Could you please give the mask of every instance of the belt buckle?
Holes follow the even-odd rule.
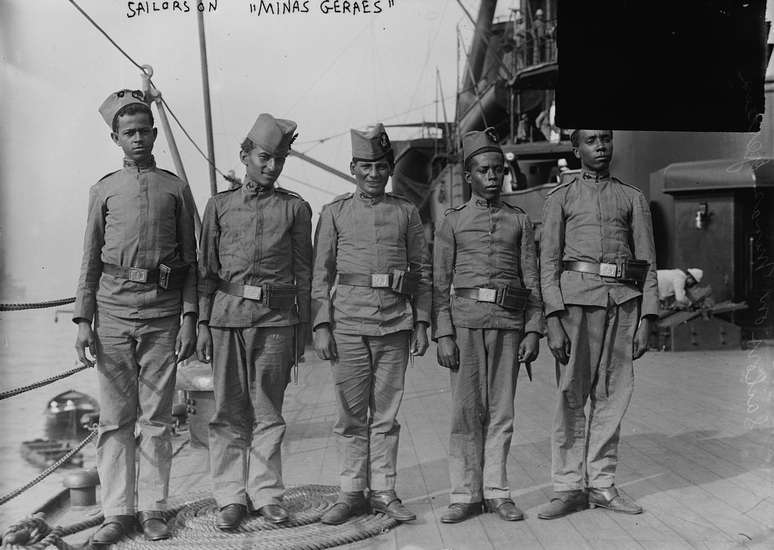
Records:
[[[261,286],[243,285],[243,297],[247,299],[252,300],[258,301],[262,299],[263,295],[263,289]]]
[[[390,288],[390,274],[371,274],[371,288]]]
[[[495,303],[497,298],[497,289],[491,288],[478,288],[478,296],[477,300],[482,302],[486,302]]]
[[[148,279],[148,270],[142,268],[132,267],[129,270],[129,280],[133,282],[146,283]]]
[[[610,263],[599,263],[599,275],[605,277],[618,277],[618,268],[616,264]]]

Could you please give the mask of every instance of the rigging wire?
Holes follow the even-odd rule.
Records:
[[[307,152],[319,145],[329,140],[344,136],[349,134],[349,130],[340,132],[314,140],[309,140],[297,143],[300,145],[305,145],[314,144],[310,148],[302,152]],[[426,103],[402,112],[391,115],[387,117],[378,118],[376,119],[385,122],[390,121],[403,116],[435,105],[436,101]],[[442,97],[443,100],[452,99],[456,97],[456,94],[451,94]],[[474,90],[474,87],[469,87],[462,91]]]
[[[77,4],[75,0],[67,0],[115,47],[115,48],[146,76],[150,84],[155,88],[157,88],[143,66],[134,59],[87,13]],[[161,94],[160,100],[188,140],[205,160],[211,166],[225,179],[227,179],[225,175],[204,152],[198,145],[171,108],[169,104]]]
[[[425,76],[430,60],[431,53],[432,53],[439,35],[442,28],[441,23],[445,15],[449,5],[449,1],[443,1],[444,7],[440,17],[437,23],[437,29],[435,34],[428,45],[423,66],[421,70],[413,93],[409,102],[409,108],[413,104]]]
[[[366,23],[361,29],[342,49],[338,54],[334,56],[333,61],[323,71],[318,77],[295,102],[290,108],[288,112],[292,112],[298,105],[317,85],[328,72],[337,64],[344,53],[351,48],[351,47],[365,30],[368,28]]]
[[[287,179],[294,182],[308,187],[327,194],[334,196],[339,194],[332,191],[306,182],[283,173],[280,177],[280,179]]]

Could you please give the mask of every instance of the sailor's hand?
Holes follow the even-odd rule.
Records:
[[[648,348],[648,342],[650,331],[650,320],[646,317],[641,320],[633,341],[633,353],[632,357],[634,361],[644,355]]]
[[[337,353],[336,344],[329,325],[325,324],[317,327],[314,331],[314,344],[315,350],[319,358],[325,360],[329,360],[335,362],[337,359]]]
[[[428,349],[429,345],[427,334],[427,324],[423,322],[418,322],[413,332],[410,347],[410,354],[414,356],[423,356]]]
[[[444,336],[437,339],[437,360],[440,366],[454,370],[456,370],[459,366],[459,351],[453,336]]]
[[[539,351],[539,334],[532,332],[530,332],[521,340],[518,351],[518,361],[521,362],[531,363],[537,358]]]
[[[96,356],[96,344],[94,334],[91,327],[91,323],[86,321],[82,321],[78,323],[78,331],[76,339],[75,346],[78,358],[83,365],[89,367],[94,367],[94,359]],[[87,347],[91,356],[91,359],[87,357],[85,352]]]
[[[205,323],[200,323],[198,327],[198,332],[196,346],[196,351],[198,360],[204,363],[208,363],[211,361],[212,353],[212,339],[209,327]]]
[[[194,352],[196,340],[195,327],[195,317],[192,315],[184,315],[180,328],[177,335],[175,347],[176,363],[179,363],[186,359]]]
[[[560,319],[557,315],[552,315],[547,318],[547,335],[548,347],[555,358],[562,364],[568,364],[571,351],[571,343],[564,329]]]

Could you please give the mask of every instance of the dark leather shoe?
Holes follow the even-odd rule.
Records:
[[[170,533],[165,520],[161,511],[139,511],[137,517],[146,539],[150,541],[154,541],[166,539],[170,537]]]
[[[258,512],[271,523],[278,524],[288,521],[289,517],[285,509],[279,504],[268,504],[261,507]]]
[[[548,504],[542,507],[538,514],[539,519],[554,519],[562,517],[574,512],[581,511],[589,507],[587,495],[584,491],[578,490],[576,491],[556,491]]]
[[[511,498],[495,498],[493,499],[485,499],[484,504],[486,510],[491,513],[495,513],[502,519],[508,521],[518,521],[524,519],[524,514],[515,504]]]
[[[242,504],[234,503],[225,506],[219,510],[216,520],[216,526],[222,530],[232,530],[237,528],[246,515],[246,506]]]
[[[337,502],[322,516],[320,521],[325,524],[332,525],[338,525],[344,523],[349,517],[367,512],[368,506],[364,496],[362,492],[342,492],[339,496]]]
[[[472,503],[452,503],[441,517],[441,523],[458,523],[463,521],[480,513],[481,511],[481,502],[476,502]]]
[[[133,530],[135,523],[135,517],[131,515],[118,515],[106,517],[102,525],[91,537],[90,544],[96,547],[106,546],[117,543],[126,534]]]
[[[589,488],[588,500],[589,504],[592,509],[598,506],[617,512],[629,514],[639,514],[643,512],[643,508],[635,502],[627,497],[619,493],[616,487],[612,486],[607,488]]]
[[[416,515],[403,505],[401,501],[396,495],[395,490],[388,490],[386,491],[372,491],[369,497],[369,502],[372,512],[377,513],[383,513],[396,520],[402,522],[416,520]]]

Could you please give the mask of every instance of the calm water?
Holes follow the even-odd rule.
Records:
[[[73,345],[77,329],[71,321],[69,312],[60,312],[55,323],[55,309],[18,312],[0,312],[0,390],[6,390],[29,384],[76,367],[76,357]],[[0,476],[0,495],[4,495],[26,483],[41,471],[21,458],[19,448],[22,441],[44,436],[44,412],[51,397],[70,389],[75,389],[97,398],[96,372],[88,369],[44,387],[0,401],[0,419],[2,430],[0,441],[0,462],[2,469]],[[36,486],[0,507],[0,529],[23,517],[61,489],[64,475],[56,472]],[[94,447],[93,442],[82,451],[87,464],[93,463]]]

